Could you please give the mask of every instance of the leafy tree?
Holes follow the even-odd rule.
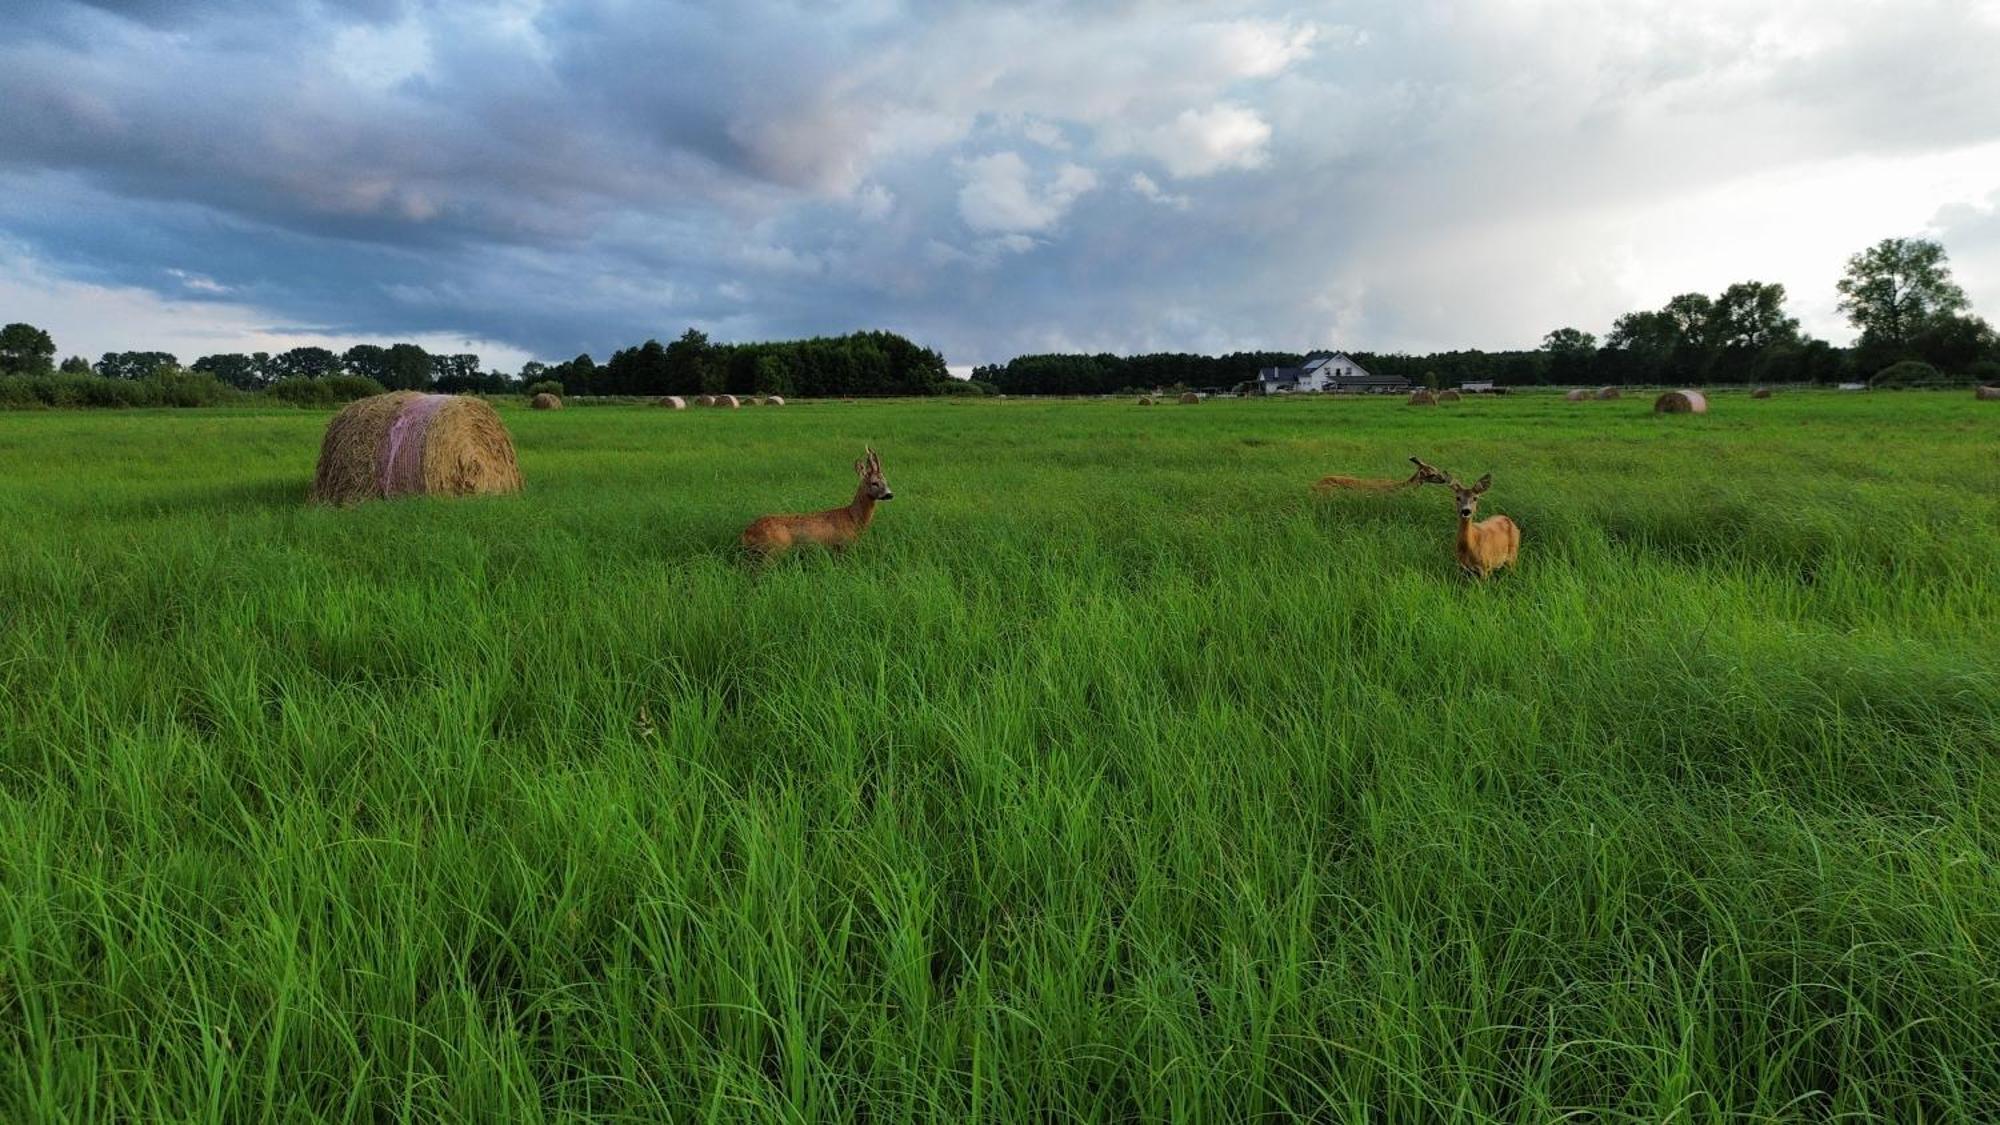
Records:
[[[424,390],[429,388],[432,375],[431,357],[422,347],[409,343],[397,343],[387,350],[384,377],[376,380],[390,390]]]
[[[664,393],[681,395],[686,394],[711,393],[724,389],[717,383],[719,376],[712,355],[712,347],[706,334],[690,326],[679,339],[665,348],[663,357],[665,385]]]
[[[1947,315],[1933,318],[1913,335],[1909,342],[1909,349],[1925,361],[1949,372],[1966,372],[1974,364],[1988,357],[2000,358],[2000,339],[1988,323],[1979,317],[1967,315]]]
[[[211,375],[227,385],[243,390],[257,389],[265,385],[264,374],[252,356],[236,353],[203,356],[193,364],[191,370]]]
[[[53,339],[47,332],[32,325],[16,322],[0,328],[0,371],[27,375],[46,374],[51,370],[56,349]]]
[[[110,378],[131,380],[142,378],[163,367],[173,368],[179,366],[177,358],[172,353],[145,351],[104,353],[96,365],[98,374]]]
[[[323,378],[339,373],[341,369],[341,358],[327,348],[315,346],[303,346],[289,350],[274,357],[270,362],[271,374],[274,378]]]
[[[1845,275],[1836,286],[1841,298],[1839,308],[1860,333],[1863,346],[1903,348],[1920,332],[1940,319],[1960,313],[1968,306],[1962,289],[1951,280],[1943,245],[1927,239],[1888,238],[1849,259]]]
[[[85,357],[72,355],[62,362],[59,369],[63,374],[76,374],[87,375],[92,374],[92,368],[90,363]]]
[[[1799,321],[1785,313],[1786,292],[1783,285],[1747,281],[1730,285],[1714,303],[1710,323],[1713,342],[1724,349],[1758,350],[1775,346],[1793,346],[1800,342]]]
[[[446,393],[458,393],[483,389],[478,355],[469,353],[447,355],[433,355],[429,357],[431,369],[429,385],[434,389]]]
[[[794,395],[796,391],[791,366],[781,355],[774,352],[757,356],[754,375],[754,391],[760,394]]]
[[[1543,340],[1543,350],[1549,354],[1548,375],[1550,381],[1561,384],[1571,384],[1591,381],[1597,349],[1596,337],[1573,327],[1564,327],[1548,333]]]
[[[390,362],[388,349],[372,344],[358,344],[349,348],[341,358],[347,371],[355,375],[372,379],[386,387],[390,381]]]

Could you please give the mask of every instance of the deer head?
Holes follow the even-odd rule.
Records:
[[[1416,481],[1420,484],[1450,484],[1450,479],[1445,473],[1415,456],[1410,456],[1409,461],[1417,467]]]
[[[855,462],[855,469],[861,481],[860,491],[871,500],[885,501],[893,499],[893,493],[884,479],[879,457],[872,448],[866,448],[864,458]]]
[[[1448,480],[1455,496],[1455,502],[1460,518],[1470,520],[1476,513],[1479,496],[1489,489],[1492,481],[1490,472],[1482,476],[1474,485],[1467,487],[1454,478]]]

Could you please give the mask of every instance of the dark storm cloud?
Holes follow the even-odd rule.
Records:
[[[1114,348],[1510,343],[1623,298],[1600,244],[1627,213],[1771,169],[1862,156],[1943,152],[2000,140],[1995,21],[1963,3],[1654,3],[1557,11],[1478,3],[1097,3],[509,2],[167,2],[30,3],[0,56],[0,234],[70,277],[255,308],[274,322],[356,334],[459,332],[554,356],[607,349],[694,323],[731,338],[886,327],[912,332],[968,362],[1044,347]]]

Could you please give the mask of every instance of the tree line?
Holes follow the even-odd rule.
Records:
[[[555,381],[569,394],[651,396],[713,394],[768,394],[820,397],[904,395],[933,395],[960,390],[964,385],[950,377],[941,354],[891,332],[875,331],[783,342],[715,344],[704,333],[692,328],[666,346],[655,339],[616,352],[601,366],[586,354],[553,366],[531,363],[522,371],[523,382]]]
[[[649,396],[712,393],[836,396],[925,395],[975,390],[949,377],[942,355],[891,332],[861,332],[845,336],[775,343],[715,344],[694,328],[668,346],[653,340],[617,352],[602,366],[585,354],[556,365],[529,361],[516,376],[485,370],[477,354],[433,354],[412,343],[355,345],[342,352],[308,345],[277,353],[227,353],[204,356],[183,368],[177,355],[161,351],[106,352],[95,364],[77,355],[55,364],[56,345],[46,331],[18,322],[0,330],[0,405],[117,406],[146,405],[209,405],[246,392],[303,405],[336,402],[389,390],[500,394],[549,389],[568,394]]]
[[[1967,381],[2000,382],[2000,339],[1983,319],[1971,314],[1963,291],[1951,278],[1943,246],[1925,239],[1887,239],[1852,257],[1837,287],[1841,309],[1859,335],[1846,349],[1807,336],[1786,309],[1787,293],[1783,285],[1745,280],[1714,295],[1692,292],[1674,296],[1659,309],[1634,311],[1617,318],[1603,339],[1571,326],[1549,332],[1538,349],[1490,351],[1471,349],[1417,355],[1358,351],[1351,353],[1368,370],[1438,387],[1485,380],[1500,386]],[[1294,366],[1304,361],[1299,353],[1261,352],[1224,356],[1039,354],[974,369],[974,378],[1009,394],[1108,394],[1161,387],[1240,387],[1255,379],[1260,368]]]

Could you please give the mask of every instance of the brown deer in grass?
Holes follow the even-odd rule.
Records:
[[[1481,495],[1491,486],[1491,473],[1482,476],[1472,487],[1463,486],[1455,477],[1448,481],[1455,495],[1458,518],[1456,556],[1461,568],[1471,576],[1482,579],[1495,570],[1515,562],[1521,533],[1515,522],[1505,515],[1496,515],[1478,523],[1473,522]]]
[[[832,550],[841,550],[852,544],[872,522],[876,502],[893,499],[893,493],[884,479],[879,456],[869,447],[863,459],[855,462],[854,468],[860,479],[853,501],[849,505],[809,514],[768,515],[751,522],[741,535],[741,545],[757,557],[770,560],[801,543],[814,543]]]
[[[1325,493],[1337,491],[1363,491],[1388,492],[1417,487],[1424,484],[1446,484],[1449,478],[1442,472],[1413,456],[1408,459],[1418,468],[1411,477],[1404,479],[1374,478],[1363,478],[1341,475],[1332,475],[1321,478],[1314,486],[1315,490]]]

